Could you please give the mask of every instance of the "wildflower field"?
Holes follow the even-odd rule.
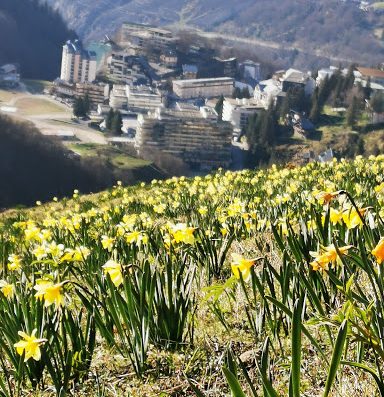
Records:
[[[182,177],[127,188],[118,183],[110,191],[91,196],[81,196],[76,190],[72,198],[41,205],[29,210],[7,211],[0,219],[0,396],[243,396],[384,396],[384,156],[323,164],[313,163],[301,168],[271,168],[267,170],[232,172],[219,171],[211,175],[189,179]]]

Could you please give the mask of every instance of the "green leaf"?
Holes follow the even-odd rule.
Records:
[[[292,323],[291,344],[292,352],[291,375],[292,397],[300,397],[300,380],[301,358],[301,346],[302,318],[303,311],[304,305],[304,298],[296,300],[294,307],[292,319]]]
[[[225,367],[222,367],[222,370],[226,378],[232,393],[232,397],[247,397],[243,391],[235,375]]]
[[[333,383],[336,377],[337,371],[340,365],[342,355],[346,341],[348,328],[348,324],[347,320],[344,320],[339,329],[333,352],[330,366],[325,387],[325,390],[322,397],[327,397],[329,394]]]

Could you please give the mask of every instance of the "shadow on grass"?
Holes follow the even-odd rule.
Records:
[[[323,132],[320,130],[312,130],[307,136],[308,139],[310,140],[317,141],[321,141],[321,140],[323,137]]]
[[[317,125],[320,127],[323,126],[331,126],[342,125],[344,121],[344,116],[340,115],[330,115],[322,114],[319,118]]]

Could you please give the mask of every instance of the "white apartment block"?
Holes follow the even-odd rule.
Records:
[[[260,112],[265,109],[259,102],[252,98],[250,99],[239,99],[225,98],[223,105],[223,110],[222,117],[223,121],[228,121],[233,125],[235,129],[242,130],[247,127],[249,117],[254,114]]]
[[[231,142],[233,131],[231,124],[223,121],[218,121],[213,111],[210,112],[206,107],[201,109],[169,110],[158,110],[154,112],[149,112],[145,115],[140,114],[138,117],[138,123],[136,133],[135,146],[139,153],[145,153],[145,151],[158,151],[181,159],[194,169],[208,170],[220,167],[228,167],[231,160]]]
[[[126,85],[126,92],[128,103],[128,109],[132,111],[144,111],[153,110],[164,107],[163,98],[159,90],[146,86],[130,86]]]
[[[84,50],[80,41],[76,40],[74,41],[67,41],[63,47],[60,79],[67,82],[73,83],[82,82],[80,83],[93,82],[96,78],[97,67],[96,56],[94,52]]]
[[[202,97],[205,98],[224,96],[231,96],[233,91],[234,83],[234,78],[223,77],[221,78],[209,78],[201,79],[179,80],[173,80],[173,91],[178,97],[183,99],[196,98]]]
[[[126,110],[128,102],[127,103],[126,86],[124,85],[118,85],[114,84],[112,89],[109,102],[110,107],[116,110]]]

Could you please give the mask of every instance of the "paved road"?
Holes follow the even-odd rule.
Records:
[[[242,43],[254,45],[273,49],[280,50],[294,50],[309,55],[328,58],[335,62],[351,62],[351,60],[344,58],[331,55],[328,53],[324,53],[324,51],[320,49],[314,50],[301,48],[296,46],[291,46],[270,41],[267,41],[254,38],[249,38],[230,35],[218,32],[207,32],[194,28],[188,26],[189,29],[194,30],[198,34],[203,37],[210,39],[221,39],[229,41]]]

